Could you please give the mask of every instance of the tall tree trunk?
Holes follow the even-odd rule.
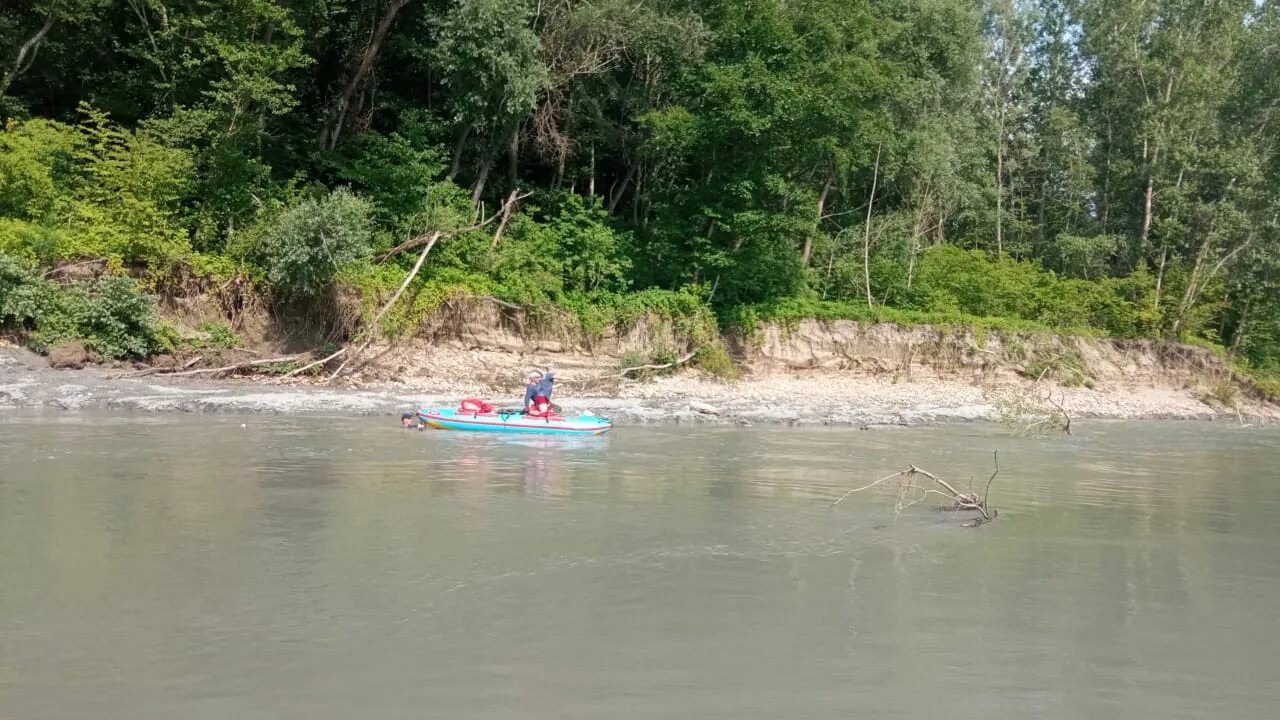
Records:
[[[2,99],[13,81],[28,70],[34,62],[40,45],[54,25],[54,17],[51,12],[36,33],[25,41],[19,48],[13,66],[0,80],[0,99]]]
[[[635,180],[635,186],[632,197],[633,201],[632,208],[632,223],[644,225],[648,221],[642,222],[641,217],[642,194],[645,176],[644,171],[644,167],[642,163],[638,163],[639,167]]]
[[[629,185],[634,178],[639,168],[640,162],[638,159],[629,165],[627,171],[618,187],[614,188],[610,195],[607,209],[611,214],[615,211]]]
[[[867,303],[869,307],[874,307],[874,301],[872,296],[869,271],[869,256],[871,225],[871,220],[878,180],[878,174],[881,152],[881,145],[878,145],[873,172],[873,181],[870,193],[865,224],[863,250],[864,279]]]
[[[1160,311],[1160,298],[1161,292],[1164,292],[1165,282],[1165,264],[1169,259],[1169,247],[1163,247],[1160,250],[1160,269],[1156,270],[1156,300],[1152,305],[1151,310]]]
[[[1209,229],[1199,251],[1186,289],[1179,305],[1173,331],[1175,337],[1179,336],[1185,326],[1186,315],[1198,300],[1200,292],[1210,283],[1228,262],[1250,245],[1252,238],[1247,239],[1230,252],[1225,255],[1205,274],[1204,268],[1211,245],[1211,237],[1212,229]]]
[[[925,231],[927,199],[925,205],[916,214],[916,218],[913,224],[911,237],[909,243],[909,252],[906,285],[907,291],[912,288],[917,260],[920,249],[920,239]]]
[[[996,237],[997,251],[998,257],[1003,255],[1003,198],[1004,194],[1003,149],[1003,124],[1000,125],[1000,137],[997,143],[997,167],[996,171],[997,179]]]
[[[1230,357],[1237,357],[1243,340],[1246,336],[1248,325],[1251,319],[1252,299],[1250,296],[1246,301],[1241,313],[1239,320],[1234,331],[1228,353]]]
[[[590,170],[588,188],[588,197],[593,198],[595,197],[596,178],[596,157],[594,143],[592,143],[590,153]]]
[[[552,184],[553,189],[558,190],[562,187],[566,165],[567,153],[562,149],[557,152],[557,165]]]
[[[472,189],[472,193],[471,197],[473,204],[478,205],[482,197],[488,177],[494,164],[494,151],[490,150],[485,152]]]
[[[517,123],[517,127],[513,130],[509,143],[508,182],[510,188],[514,191],[517,186],[519,165],[519,152],[520,128]]]
[[[335,147],[344,126],[351,101],[365,81],[372,69],[382,45],[397,15],[411,0],[388,0],[387,6],[380,20],[373,30],[369,41],[351,71],[345,85],[329,115],[329,120],[322,131],[321,142],[322,146],[331,149]]]
[[[802,264],[807,267],[810,261],[812,249],[812,244],[814,237],[820,230],[824,214],[826,201],[834,179],[834,172],[828,171],[827,175],[817,201],[815,221],[813,231],[806,236],[802,252]]]
[[[1138,261],[1145,261],[1150,245],[1150,231],[1152,226],[1155,166],[1158,162],[1159,154],[1158,147],[1152,149],[1148,140],[1144,138],[1142,155],[1144,163],[1145,181],[1143,197],[1143,211],[1139,239],[1139,256]]]
[[[1112,128],[1110,118],[1107,119],[1107,146],[1103,172],[1102,204],[1101,215],[1101,231],[1103,235],[1108,234],[1110,209],[1110,175],[1112,152]]]
[[[456,178],[460,171],[464,151],[471,129],[471,125],[465,125],[462,130],[455,145],[451,166],[447,178],[451,182]]]
[[[1162,299],[1162,289],[1167,260],[1168,250],[1167,246],[1162,249],[1158,270],[1155,289],[1155,295],[1153,305],[1153,311],[1158,312]]]
[[[1038,237],[1039,245],[1038,252],[1043,253],[1048,246],[1046,229],[1047,215],[1046,207],[1047,201],[1047,189],[1048,181],[1047,176],[1041,177],[1038,213]]]

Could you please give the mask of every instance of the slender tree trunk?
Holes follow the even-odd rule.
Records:
[[[1000,138],[997,144],[997,167],[996,171],[997,179],[996,237],[997,251],[998,257],[1003,255],[1003,205],[1004,189],[1003,182],[1004,178],[1003,165],[1003,126],[1000,130]]]
[[[1251,319],[1252,298],[1248,298],[1241,312],[1240,318],[1235,329],[1229,349],[1228,353],[1230,357],[1237,357],[1243,340],[1246,336],[1248,325]]]
[[[472,188],[472,203],[478,205],[482,197],[488,177],[492,169],[494,162],[494,152],[491,150],[485,153],[474,184]]]
[[[54,25],[55,20],[51,12],[36,33],[25,41],[19,48],[13,66],[0,80],[0,99],[4,96],[13,81],[28,70],[34,62],[40,45]]]
[[[1150,232],[1152,221],[1153,199],[1153,178],[1149,175],[1147,176],[1143,197],[1143,214],[1140,232],[1140,247],[1144,251],[1148,247]]]
[[[865,226],[863,248],[864,281],[867,301],[869,307],[874,307],[874,301],[872,296],[869,271],[869,257],[871,220],[878,180],[878,172],[882,147],[878,145],[873,172],[873,179],[868,204]]]
[[[922,208],[917,214],[913,227],[908,249],[909,253],[906,286],[907,290],[912,289],[917,258],[920,248],[920,239],[925,231],[924,225],[926,217],[926,210]]]
[[[1139,261],[1145,261],[1146,255],[1149,248],[1150,232],[1152,225],[1154,185],[1154,167],[1158,161],[1159,153],[1158,148],[1149,148],[1149,141],[1144,139],[1143,150],[1143,157],[1145,169],[1145,184],[1143,198],[1143,210],[1139,241]]]
[[[1173,331],[1176,338],[1184,328],[1186,315],[1198,300],[1200,292],[1212,281],[1228,262],[1250,245],[1252,238],[1246,240],[1224,256],[1205,274],[1204,269],[1208,253],[1211,248],[1211,229],[1200,248],[1186,289],[1179,305]]]
[[[351,101],[366,79],[371,71],[386,37],[397,15],[411,0],[389,0],[386,8],[380,20],[373,30],[369,41],[349,75],[348,79],[330,113],[329,121],[322,132],[321,145],[330,149],[335,147],[344,126]]]
[[[1104,160],[1101,219],[1101,230],[1103,235],[1108,234],[1110,209],[1110,174],[1112,151],[1112,128],[1110,119],[1108,119],[1107,126],[1107,147],[1105,161]]]
[[[456,178],[460,171],[465,146],[471,131],[471,125],[465,125],[462,129],[460,133],[454,149],[451,166],[447,178],[451,182]]]
[[[642,162],[638,162],[639,168],[637,171],[635,182],[635,188],[633,193],[632,216],[632,222],[638,224],[641,222],[641,195],[645,176],[644,173],[644,167]]]
[[[558,190],[562,187],[566,165],[567,154],[563,149],[559,149],[557,156],[557,165],[552,185],[554,190]]]
[[[1155,289],[1155,294],[1153,306],[1153,311],[1158,312],[1162,299],[1162,292],[1163,280],[1165,272],[1168,252],[1167,246],[1162,249],[1158,270]]]
[[[519,124],[513,131],[509,143],[508,182],[509,186],[514,190],[517,186],[519,165],[520,129]]]
[[[830,170],[827,175],[817,201],[815,224],[812,232],[806,236],[802,252],[802,264],[807,267],[810,261],[814,236],[820,231],[822,221],[829,192],[832,186],[834,175]]]
[[[1174,338],[1179,337],[1185,325],[1185,315],[1196,299],[1199,291],[1198,287],[1206,256],[1211,246],[1211,234],[1206,231],[1205,236],[1197,253],[1194,264],[1181,300],[1177,308],[1172,332]]]
[[[630,164],[620,184],[610,194],[607,210],[611,213],[615,211],[629,185],[634,178],[639,168],[640,161],[638,159]]]
[[[588,197],[593,198],[595,197],[596,178],[596,160],[594,144],[592,142],[590,153],[590,170],[588,188]]]

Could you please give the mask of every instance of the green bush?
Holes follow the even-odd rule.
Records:
[[[693,362],[698,368],[716,377],[726,380],[737,380],[741,375],[741,371],[721,342],[715,342],[698,348],[694,355]]]
[[[198,330],[205,335],[204,346],[213,349],[230,349],[242,346],[243,341],[230,325],[224,322],[208,322],[200,324]]]
[[[71,286],[64,293],[67,307],[73,319],[76,336],[99,355],[108,358],[141,358],[166,348],[155,312],[153,299],[140,291],[135,282],[128,278],[116,276],[101,277],[87,286]]]
[[[311,297],[328,287],[340,265],[368,256],[373,234],[373,205],[344,189],[339,189],[320,199],[306,199],[286,210],[259,231],[259,252],[269,282],[283,293],[296,297]]]
[[[62,286],[42,278],[9,256],[0,254],[0,327],[20,333],[39,351],[66,340],[79,340],[104,358],[141,358],[167,348],[163,330],[155,314],[153,299],[142,292],[132,278],[107,276],[85,284]]]
[[[34,330],[43,316],[48,313],[54,302],[55,285],[41,278],[18,260],[0,252],[0,328],[22,332]]]

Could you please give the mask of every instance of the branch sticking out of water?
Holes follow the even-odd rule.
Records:
[[[975,527],[991,521],[998,515],[997,511],[988,507],[987,500],[992,483],[1000,471],[997,451],[993,455],[995,468],[988,481],[983,494],[960,491],[947,481],[928,471],[911,464],[907,469],[888,475],[868,484],[849,490],[831,504],[833,508],[853,494],[868,490],[891,481],[897,481],[897,492],[894,512],[900,512],[923,501],[932,495],[937,495],[951,502],[942,509],[956,511],[977,511],[979,516],[963,523],[969,527]],[[932,482],[921,484],[919,478],[924,478]]]

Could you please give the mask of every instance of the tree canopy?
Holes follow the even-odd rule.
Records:
[[[966,315],[991,315],[1111,334],[1200,339],[1218,343],[1258,367],[1280,369],[1280,2],[1273,0],[558,0],[25,0],[0,8],[0,253],[30,267],[101,257],[120,273],[164,275],[173,263],[245,268],[281,297],[313,294],[359,272],[416,231],[466,226],[516,192],[532,194],[500,238],[460,236],[423,277],[468,277],[513,302],[570,304],[614,294],[661,290],[695,295],[725,318],[745,308],[828,302]]]

